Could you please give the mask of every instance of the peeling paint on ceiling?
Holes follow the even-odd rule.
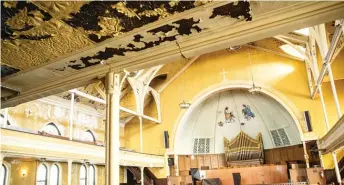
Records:
[[[1,4],[2,23],[1,30],[2,34],[1,39],[2,44],[1,53],[2,65],[11,66],[14,70],[10,72],[4,73],[3,77],[46,63],[52,62],[56,59],[103,41],[123,34],[146,25],[176,14],[189,10],[208,3],[210,1],[130,1],[124,2],[112,1],[106,2],[102,1],[80,2],[64,1],[66,2],[18,1],[3,1]],[[128,52],[137,52],[158,46],[164,43],[177,41],[178,38],[196,34],[202,32],[206,27],[200,23],[203,21],[200,17],[190,17],[192,16],[158,26],[159,27],[135,35],[128,38],[125,43],[122,43],[117,46],[109,46],[90,54],[70,60],[61,65],[48,69],[57,72],[68,70],[78,70],[97,65],[103,60],[110,59],[115,56],[126,56]],[[235,18],[249,21],[253,18],[250,13],[250,2],[232,2],[218,8],[214,8],[212,13],[205,17],[207,20],[223,17]]]

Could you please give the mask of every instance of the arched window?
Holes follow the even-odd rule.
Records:
[[[87,183],[87,172],[85,164],[84,166],[83,164],[80,168],[80,185],[86,185]]]
[[[96,173],[94,165],[90,165],[89,168],[89,185],[95,185],[95,182],[96,178],[95,180],[96,174],[94,173]]]
[[[89,130],[88,130],[84,132],[82,138],[82,140],[86,141],[95,142],[96,140],[94,134]]]
[[[46,125],[43,129],[44,132],[54,135],[61,135],[61,133],[57,127],[54,123],[50,123]]]
[[[47,166],[44,164],[40,164],[37,171],[37,178],[36,185],[47,185]]]
[[[3,185],[7,185],[8,174],[8,170],[6,166],[3,164],[2,163],[0,174],[1,180],[0,178],[1,182],[0,184]]]
[[[55,165],[52,165],[50,173],[50,185],[57,185],[61,184],[59,182],[60,178],[59,180],[60,174],[60,169],[58,165],[57,164],[53,164]]]

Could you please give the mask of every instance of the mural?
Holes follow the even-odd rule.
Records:
[[[268,96],[263,94],[251,94],[246,90],[231,90],[222,92],[212,95],[195,107],[185,120],[181,128],[176,135],[176,141],[175,152],[183,154],[189,154],[193,153],[194,144],[194,138],[209,138],[213,141],[210,144],[210,153],[224,153],[224,137],[230,140],[238,136],[241,132],[254,139],[260,133],[265,149],[300,144],[301,142],[297,127],[293,119],[287,110],[275,100]]]
[[[225,122],[228,123],[233,123],[236,121],[234,119],[235,117],[233,113],[233,111],[229,112],[228,107],[226,107],[224,112],[225,114]]]
[[[243,105],[242,113],[244,117],[248,122],[250,119],[255,117],[255,115],[251,110],[250,106],[248,105],[243,104],[242,107]]]

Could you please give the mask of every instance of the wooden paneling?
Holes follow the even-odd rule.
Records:
[[[196,157],[195,156],[192,160],[191,158],[191,168],[198,168],[198,161]]]
[[[211,158],[211,167],[209,168],[213,169],[217,169],[218,167],[218,156],[216,155],[212,155],[210,156]]]
[[[201,167],[205,167],[206,166],[210,168],[208,169],[215,169],[227,167],[226,166],[224,158],[224,154],[211,154],[209,155],[195,155],[192,160],[192,158],[191,155],[179,155],[178,157],[179,171],[186,171],[191,169],[192,168],[197,168],[201,169]]]
[[[197,156],[197,159],[198,165],[197,165],[200,170],[203,165],[204,167],[204,157],[202,156]]]
[[[217,155],[218,157],[218,164],[219,168],[223,168],[226,167],[225,159],[224,155]]]
[[[297,146],[293,146],[287,147],[277,148],[265,150],[264,151],[265,164],[286,164],[287,161],[295,161],[304,160],[304,153],[302,145],[295,145]]]
[[[179,171],[183,171],[187,170],[185,167],[185,156],[178,156],[178,165]]]
[[[210,170],[211,168],[211,159],[210,155],[205,155],[204,158],[204,165],[203,166],[209,167]]]
[[[241,184],[264,184],[283,183],[287,183],[288,181],[287,170],[287,166],[285,165],[271,165],[267,166],[252,167],[236,168],[221,169],[213,170],[205,170],[206,178],[220,178],[222,184],[229,185],[234,185],[232,173],[240,173],[241,177]]]
[[[187,155],[189,156],[185,156],[185,169],[188,170],[191,168],[191,156]]]

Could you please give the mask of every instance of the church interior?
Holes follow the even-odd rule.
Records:
[[[167,1],[1,1],[1,40],[0,185],[242,185],[253,184],[304,185],[344,184],[344,1],[213,1],[203,0],[189,1],[171,0]]]

